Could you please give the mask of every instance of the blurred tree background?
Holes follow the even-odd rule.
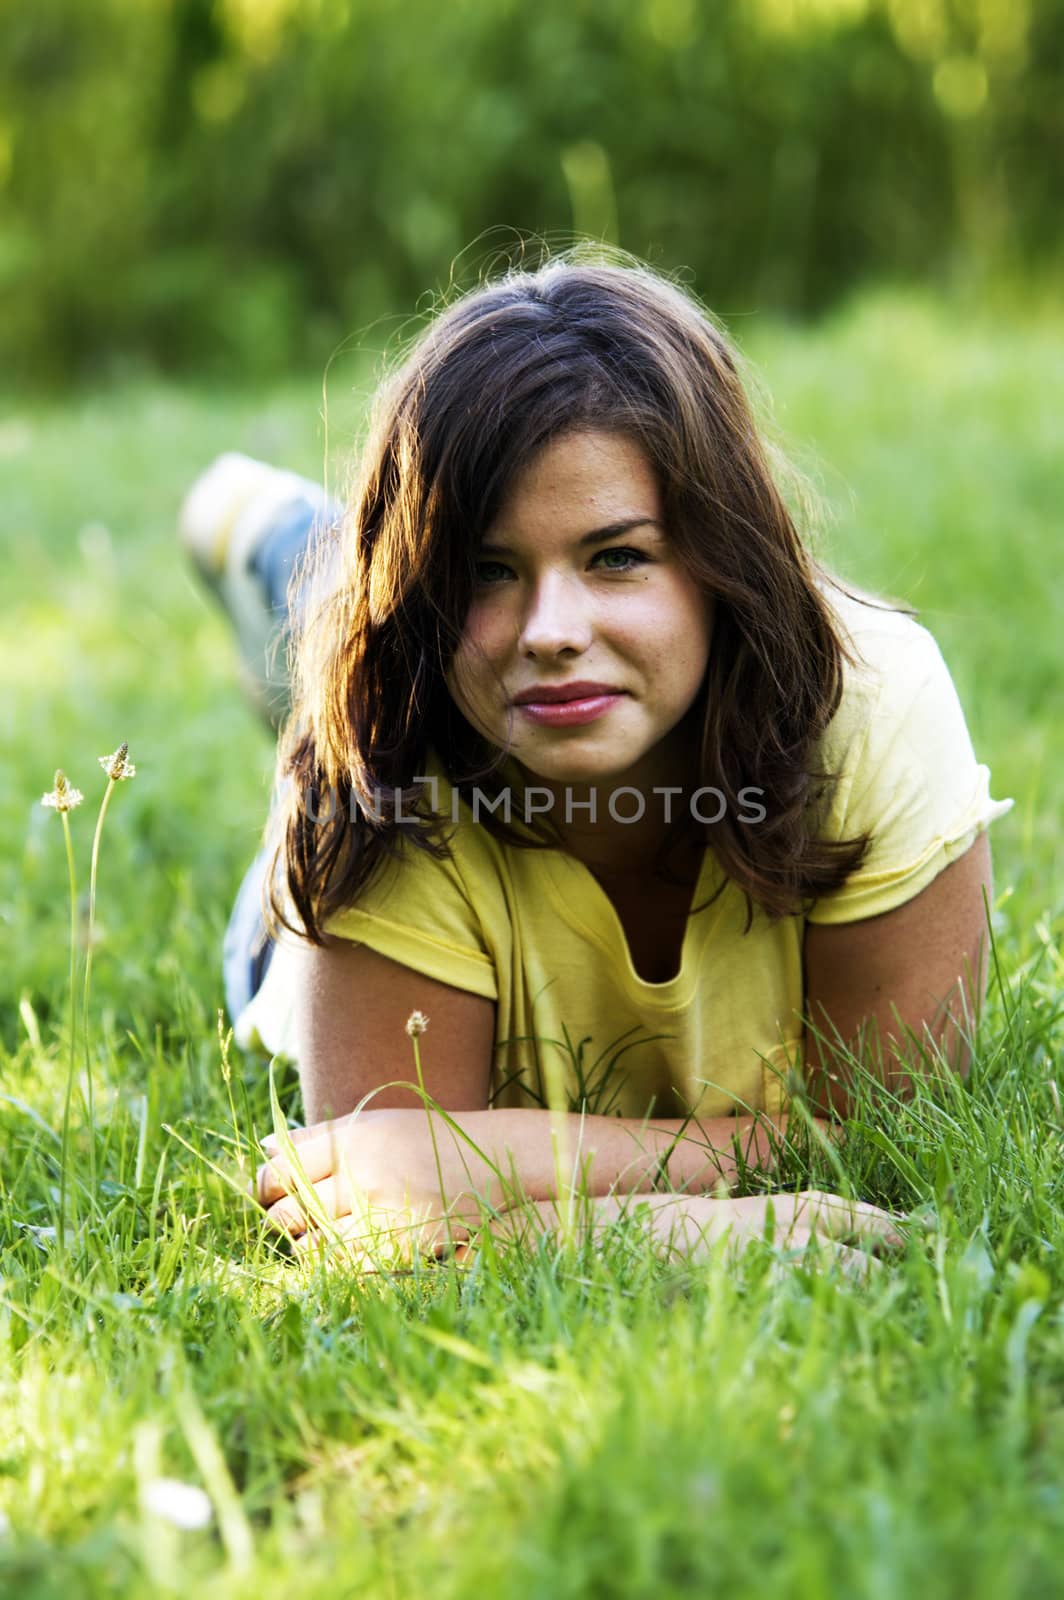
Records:
[[[323,359],[350,333],[457,280],[466,284],[529,234],[564,243],[574,232],[609,239],[667,269],[689,268],[701,295],[722,312],[815,313],[869,278],[967,284],[1031,277],[1049,285],[1064,255],[1059,160],[1064,143],[1064,0],[540,0],[101,0],[0,0],[0,362],[10,378],[39,385],[142,366],[264,375]]]

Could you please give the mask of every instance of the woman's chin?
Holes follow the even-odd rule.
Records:
[[[621,767],[613,760],[586,758],[582,759],[530,760],[523,753],[518,758],[527,784],[570,787],[575,790],[622,784],[626,775],[631,769],[630,762]]]

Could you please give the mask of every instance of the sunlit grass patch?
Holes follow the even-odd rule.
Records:
[[[987,1597],[1056,1593],[1064,1563],[1064,1152],[1059,795],[1064,763],[1048,711],[1061,677],[1058,438],[1064,399],[1063,327],[973,325],[932,304],[879,296],[812,330],[738,330],[763,367],[784,434],[816,469],[835,518],[826,545],[848,576],[913,601],[941,641],[997,792],[1018,804],[994,832],[997,968],[968,1083],[860,1109],[840,1146],[790,1134],[780,1177],[789,1188],[840,1188],[915,1218],[905,1247],[863,1282],[771,1248],[691,1263],[655,1259],[638,1206],[594,1241],[565,1229],[431,1263],[417,1253],[362,1273],[329,1254],[299,1257],[265,1231],[245,1189],[264,1133],[301,1113],[292,1071],[276,1068],[274,1108],[264,1064],[233,1049],[218,1026],[220,938],[231,895],[256,842],[269,789],[269,742],[236,693],[226,628],[181,568],[172,527],[181,490],[213,453],[234,446],[321,476],[317,377],[269,394],[208,394],[145,383],[24,415],[8,397],[0,550],[6,569],[0,769],[0,1592],[21,1596],[324,1595],[512,1596],[734,1594]],[[59,763],[92,801],[69,815],[78,871],[74,942],[84,952],[98,754],[128,737],[138,775],[112,803],[100,856],[90,1000],[76,1055],[68,1150],[69,1226],[60,1252],[64,1096],[80,1019],[70,1022],[68,871],[60,825],[39,803]],[[585,1061],[587,1091],[609,1102],[608,1063]]]

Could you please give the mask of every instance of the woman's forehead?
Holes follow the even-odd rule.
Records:
[[[557,437],[542,448],[515,477],[485,538],[519,537],[523,532],[534,532],[547,520],[556,525],[561,518],[570,531],[585,531],[603,524],[633,519],[660,522],[661,496],[656,475],[645,452],[634,440],[616,433],[582,430]]]

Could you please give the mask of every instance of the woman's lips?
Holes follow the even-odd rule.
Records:
[[[569,727],[583,725],[594,721],[607,713],[623,696],[621,692],[608,690],[596,690],[585,693],[578,693],[575,698],[560,700],[526,700],[515,703],[515,708],[519,713],[538,725],[554,727]]]

